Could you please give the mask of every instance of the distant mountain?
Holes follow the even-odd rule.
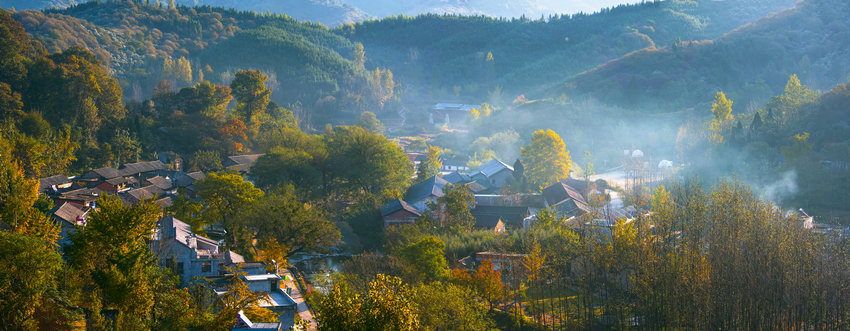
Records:
[[[299,20],[306,20],[314,22],[320,22],[330,27],[345,23],[349,23],[363,20],[369,18],[367,14],[351,5],[342,3],[338,0],[176,0],[178,4],[189,6],[207,6],[237,9],[262,13],[268,12],[285,14]]]
[[[62,9],[79,3],[86,2],[86,0],[76,1],[78,0],[2,0],[0,3],[0,7],[7,9],[14,8],[18,10],[34,9],[39,10],[51,8],[57,8]]]
[[[563,89],[555,94],[567,93],[589,95],[596,99],[625,107],[644,106],[652,108],[669,108],[708,107],[716,91],[725,91],[739,110],[760,105],[771,96],[780,94],[790,74],[797,74],[803,83],[813,88],[824,90],[847,80],[850,75],[850,21],[850,2],[843,0],[809,0],[798,3],[795,8],[778,13],[738,29],[712,41],[678,42],[666,47],[641,50],[605,64],[569,80]]]
[[[347,3],[359,8],[372,15],[382,17],[399,14],[416,15],[423,13],[474,15],[483,15],[495,17],[519,17],[523,15],[530,18],[538,18],[542,15],[585,12],[583,13],[592,13],[602,8],[614,6],[625,3],[637,3],[641,1],[629,0],[602,0],[593,2],[572,0],[563,1],[559,0],[400,0],[343,0]]]
[[[285,14],[299,20],[304,20],[314,22],[320,22],[330,27],[345,23],[349,23],[363,20],[369,18],[367,14],[351,5],[345,4],[337,0],[175,0],[176,5],[193,6],[206,6],[236,9],[242,11],[251,11],[261,13],[267,12]],[[13,7],[17,10],[34,9],[39,10],[53,8],[63,9],[73,5],[87,2],[89,0],[1,0],[0,7],[8,9]],[[158,0],[165,7],[170,0]],[[149,3],[156,3],[157,0],[150,0]]]

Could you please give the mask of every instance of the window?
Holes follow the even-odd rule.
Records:
[[[178,262],[176,265],[176,271],[179,273],[183,273],[184,271],[184,263],[182,262]]]
[[[211,262],[203,262],[202,265],[202,272],[211,272]]]

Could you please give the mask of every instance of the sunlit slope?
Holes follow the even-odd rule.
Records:
[[[749,25],[744,26],[713,41],[683,42],[655,49],[641,50],[605,64],[575,77],[556,93],[571,93],[591,96],[599,100],[623,106],[645,106],[663,109],[689,107],[708,104],[718,90],[726,91],[739,107],[761,103],[772,95],[780,94],[789,75],[797,73],[803,83],[817,89],[827,89],[838,83],[847,81],[850,67],[850,2],[839,0],[809,0],[801,3],[793,9],[781,12]]]

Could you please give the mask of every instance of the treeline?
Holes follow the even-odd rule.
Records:
[[[387,95],[393,95],[395,87],[372,83],[371,72],[355,59],[355,44],[331,32],[324,25],[298,21],[284,14],[262,14],[210,7],[187,7],[136,1],[117,1],[113,2],[89,2],[61,10],[15,12],[14,17],[23,23],[26,29],[55,53],[73,45],[90,48],[113,71],[128,99],[142,100],[151,96],[151,92],[161,80],[166,79],[179,88],[205,81],[228,85],[237,70],[248,68],[263,70],[270,77],[269,83],[275,90],[271,98],[282,105],[303,110],[303,118],[320,126],[339,116],[353,117],[366,109],[381,111],[387,104]],[[77,29],[78,24],[87,27],[83,32]]]
[[[363,255],[346,262],[330,284],[330,293],[316,295],[321,327],[339,330],[357,325],[388,326],[403,329],[439,329],[447,325],[435,315],[459,325],[507,329],[556,329],[629,328],[674,329],[757,328],[786,329],[817,328],[836,330],[846,328],[850,303],[847,288],[850,277],[850,245],[838,232],[817,233],[803,228],[802,219],[785,215],[775,206],[760,199],[743,184],[720,181],[712,188],[692,180],[658,187],[652,195],[651,212],[631,220],[621,220],[613,227],[592,225],[592,213],[567,222],[556,211],[543,211],[532,228],[501,235],[444,228],[435,230],[428,222],[389,229],[385,255]],[[474,243],[471,252],[522,253],[521,259],[502,254],[497,271],[492,261],[484,260],[474,269],[448,269],[460,263],[448,254],[448,242]],[[433,307],[431,291],[442,289],[439,308]],[[450,209],[454,208],[449,193],[437,203]],[[446,223],[456,216],[446,216]]]
[[[843,183],[850,177],[848,166],[850,162],[850,129],[843,120],[843,114],[850,99],[848,84],[839,84],[827,92],[819,93],[802,84],[796,75],[791,75],[786,84],[783,94],[771,97],[762,108],[749,112],[722,92],[717,93],[712,109],[712,119],[706,123],[693,121],[683,126],[676,146],[681,158],[692,161],[692,172],[711,178],[718,176],[733,176],[749,181],[767,198],[787,206],[803,207],[825,223],[846,223],[846,208],[850,192]]]
[[[628,107],[659,107],[670,109],[710,106],[709,93],[719,90],[728,91],[731,98],[746,107],[757,107],[772,96],[781,92],[785,79],[795,72],[803,82],[819,89],[826,89],[838,83],[846,82],[848,74],[846,57],[840,55],[847,46],[846,34],[850,27],[843,18],[850,14],[850,6],[844,1],[803,1],[793,9],[740,28],[713,41],[673,42],[658,44],[667,47],[640,51],[576,76],[561,92],[572,90],[612,104]]]

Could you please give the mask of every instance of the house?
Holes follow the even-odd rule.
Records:
[[[583,195],[579,193],[576,189],[563,182],[558,182],[543,189],[544,206],[554,208],[561,213],[569,217],[574,217],[583,215],[589,212],[590,208]]]
[[[495,187],[504,188],[508,180],[512,178],[514,169],[510,166],[496,159],[494,159],[486,163],[485,163],[478,167],[478,174],[482,175],[486,179],[488,184]],[[473,179],[475,179],[476,175],[472,175]]]
[[[468,122],[470,112],[474,109],[478,107],[478,105],[459,104],[449,103],[438,103],[429,111],[429,123],[433,124],[437,126],[442,125],[453,125],[462,124]]]
[[[132,188],[138,185],[138,180],[132,177],[118,177],[109,179],[95,186],[96,188],[101,190],[105,192],[115,193],[124,191]]]
[[[99,199],[103,192],[103,191],[97,188],[81,188],[75,190],[64,192],[54,199],[54,204],[58,206],[66,202],[74,204],[79,208],[83,208],[86,207],[91,208],[95,207],[95,202]]]
[[[224,167],[230,169],[228,168],[234,167],[238,171],[246,174],[250,173],[250,169],[263,154],[255,154],[251,155],[240,155],[228,156],[227,160],[223,164]]]
[[[412,224],[416,219],[420,217],[422,213],[408,204],[404,201],[400,199],[395,199],[381,207],[381,215],[384,227],[400,224]]]
[[[262,274],[260,275],[243,275],[241,276],[248,286],[249,290],[260,292],[265,292],[268,296],[265,300],[261,300],[259,306],[271,310],[279,315],[279,320],[288,328],[294,324],[294,314],[297,309],[297,305],[293,299],[284,291],[280,287],[280,283],[281,277],[276,274]]]
[[[427,202],[429,201],[436,202],[436,198],[443,196],[443,188],[449,183],[441,178],[436,176],[432,176],[424,181],[409,187],[404,196],[404,201],[421,213],[425,212]]]
[[[161,219],[151,244],[151,249],[161,265],[172,269],[180,278],[184,286],[195,277],[217,276],[222,265],[244,262],[244,258],[235,253],[229,252],[220,252],[218,242],[208,238],[194,234],[189,225],[171,216],[167,216]]]
[[[72,182],[69,178],[63,175],[58,175],[39,179],[39,187],[38,192],[42,194],[57,194],[64,190],[71,188]]]
[[[506,228],[505,224],[501,216],[494,214],[480,214],[476,216],[474,214],[474,228],[477,230],[486,230],[493,231],[498,234],[504,233]]]
[[[473,182],[473,181],[470,176],[467,175],[459,172],[460,171],[455,171],[453,172],[448,174],[442,177],[443,179],[452,184],[464,184]]]
[[[152,185],[148,185],[148,186],[140,188],[133,189],[125,191],[118,193],[119,197],[125,205],[133,206],[139,203],[144,200],[151,199],[156,199],[161,196],[163,196],[165,192],[157,187]]]
[[[93,187],[100,183],[105,181],[109,179],[115,178],[120,176],[119,171],[111,167],[104,167],[102,168],[94,169],[83,175],[78,178],[85,186],[89,187]]]
[[[531,208],[524,206],[498,206],[476,205],[474,209],[471,210],[472,215],[476,220],[480,218],[485,219],[491,218],[494,216],[498,216],[503,223],[505,227],[512,228],[522,228],[525,220],[529,219],[533,214]]]
[[[255,330],[254,327],[260,327],[264,325],[270,327],[278,326],[288,331],[295,323],[295,314],[297,310],[297,304],[289,295],[289,294],[280,288],[280,283],[281,277],[276,274],[266,274],[250,275],[244,274],[239,276],[245,283],[251,291],[262,292],[267,295],[264,299],[260,299],[258,305],[271,311],[278,315],[278,323],[263,323],[251,324],[250,330]],[[227,293],[227,289],[217,289],[216,294],[220,296]]]
[[[242,310],[240,310],[237,316],[237,321],[231,331],[249,331],[247,330],[256,331],[278,331],[283,330],[282,323],[278,322],[274,323],[252,323]]]
[[[160,176],[156,176],[151,178],[146,179],[145,182],[158,188],[164,191],[169,191],[173,189],[174,185],[171,180],[167,177]]]
[[[55,207],[49,212],[50,219],[60,227],[60,235],[62,239],[60,241],[60,246],[63,246],[69,242],[68,239],[70,234],[75,232],[78,227],[86,225],[86,220],[88,216],[89,208],[81,208],[72,203],[65,202]]]
[[[168,172],[167,166],[159,160],[154,161],[133,163],[123,165],[118,171],[121,176],[130,176],[135,177],[141,181],[145,179],[157,176],[166,176]]]
[[[198,171],[190,173],[178,172],[174,174],[174,185],[178,188],[183,188],[189,196],[194,196],[196,191],[194,184],[197,180],[201,179],[206,177],[203,172]]]

